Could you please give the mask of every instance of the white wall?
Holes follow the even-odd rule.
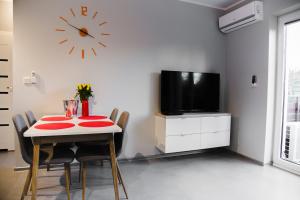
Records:
[[[0,31],[6,31],[11,32],[13,29],[13,1],[11,0],[0,0]]]
[[[231,33],[227,35],[227,67],[226,71],[227,77],[227,111],[232,113],[233,118],[232,123],[232,150],[263,163],[267,163],[272,160],[273,130],[274,104],[274,97],[276,61],[276,41],[277,17],[282,11],[299,3],[299,0],[264,0],[264,7],[265,17],[264,21]],[[258,79],[258,88],[250,88],[251,78],[252,75],[257,75]]]
[[[159,111],[159,74],[162,69],[182,70],[204,72],[216,72],[221,73],[222,81],[222,103],[224,98],[225,78],[225,38],[217,29],[217,18],[220,13],[214,9],[188,4],[172,0],[91,0],[87,1],[79,0],[14,0],[14,29],[15,33],[14,64],[14,113],[22,113],[29,109],[33,110],[39,117],[46,113],[62,113],[62,100],[73,95],[77,83],[88,82],[92,84],[94,90],[96,103],[93,109],[94,113],[102,113],[109,114],[114,107],[129,111],[131,115],[125,142],[124,157],[146,156],[158,153],[154,146],[154,114]],[[109,47],[105,49],[97,49],[99,55],[95,59],[92,55],[87,61],[82,61],[79,56],[79,52],[70,56],[66,54],[72,44],[59,45],[58,41],[66,37],[54,31],[56,27],[62,27],[63,23],[57,17],[70,15],[69,11],[71,7],[78,12],[78,7],[83,4],[88,5],[89,7],[100,11],[102,17],[109,22],[104,28],[113,35],[104,41]],[[36,71],[40,79],[39,85],[34,86],[25,86],[22,82],[22,77],[29,75],[32,70]],[[77,45],[84,45],[77,35],[68,36]],[[23,165],[20,160],[17,165]],[[96,32],[99,29],[91,29]]]

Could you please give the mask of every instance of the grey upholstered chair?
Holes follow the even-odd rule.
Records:
[[[32,176],[32,167],[33,149],[33,145],[30,137],[24,137],[24,133],[28,128],[23,117],[22,116],[18,114],[13,117],[13,122],[18,136],[21,153],[23,160],[30,165],[30,167],[22,193],[21,200],[24,199],[24,198],[28,191]],[[70,190],[69,192],[70,184],[70,164],[74,159],[74,153],[72,150],[68,149],[59,149],[54,147],[53,151],[53,155],[51,159],[47,162],[49,155],[48,153],[44,152],[41,149],[39,161],[39,166],[45,165],[49,163],[50,164],[64,164],[66,181],[66,189],[68,197],[69,200],[70,198]]]
[[[30,127],[34,125],[37,121],[37,120],[35,116],[31,110],[27,111],[25,113],[28,123]],[[56,148],[61,148],[63,150],[67,150],[73,147],[75,145],[72,143],[58,143],[57,145],[56,143]],[[53,144],[43,144],[45,145],[41,145],[41,151],[44,148],[49,148],[49,146],[53,146]],[[47,171],[51,171],[50,170],[51,165],[49,164],[47,164]]]
[[[81,142],[77,142],[76,145],[79,149],[79,147],[83,147],[87,148],[91,146],[99,145],[103,144],[107,144],[107,141],[103,140],[98,140],[100,141],[95,141]],[[115,107],[112,111],[109,119],[112,120],[115,124],[118,114],[119,110],[116,108]],[[82,164],[80,164],[79,177],[78,175],[79,181],[80,183],[81,176]],[[101,166],[103,166],[103,162],[101,159],[100,164],[101,162]]]
[[[79,142],[75,144],[79,147],[81,147],[86,146],[84,147],[99,145],[104,143],[102,142],[106,143],[106,141],[101,140],[99,141],[95,141],[83,142]],[[118,113],[119,110],[116,108],[115,107],[111,113],[110,117],[110,121],[111,119],[115,124],[116,120]]]
[[[110,121],[111,120],[114,122],[116,122],[117,117],[118,113],[119,110],[116,108],[115,107],[111,113],[110,117]]]
[[[98,161],[109,160],[110,162],[110,155],[109,146],[107,143],[105,144],[98,145],[86,147],[85,146],[81,147],[78,149],[75,156],[82,166],[81,174],[82,178],[82,190],[83,200],[84,198],[85,193],[86,171],[86,165],[88,161]],[[116,156],[117,157],[119,156],[122,150],[123,143],[123,139],[126,132],[126,129],[129,117],[129,113],[127,112],[123,112],[120,117],[117,124],[121,129],[122,127],[122,132],[114,134],[114,140]],[[118,178],[120,183],[121,183],[127,199],[128,199],[128,195],[125,186],[122,175],[121,174],[119,166],[117,161],[116,166],[117,164]]]
[[[25,113],[28,123],[30,127],[34,125],[37,121],[32,111],[26,111]]]

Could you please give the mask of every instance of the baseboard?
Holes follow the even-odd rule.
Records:
[[[30,166],[29,168],[29,164],[28,166],[20,167],[14,167],[14,171],[22,171],[29,170]],[[75,163],[71,163],[72,168],[74,166],[79,166],[79,163],[77,162],[73,162]],[[58,164],[54,166],[58,167],[64,167],[64,165],[62,164]],[[45,169],[48,167],[46,166],[42,165],[44,166],[40,166],[39,169]]]
[[[272,163],[265,163],[261,161],[251,158],[247,156],[231,150],[229,149],[228,148],[229,151],[236,155],[248,160],[252,161],[252,162],[261,166],[267,165]]]
[[[154,155],[144,156],[137,157],[131,158],[123,158],[117,160],[120,162],[128,162],[141,161],[145,161],[158,159],[169,158],[175,157],[184,156],[190,155],[203,153],[208,151],[210,150],[197,150],[193,151],[188,151],[184,152],[170,153],[167,154],[163,153]]]
[[[181,152],[176,153],[172,153],[164,154],[165,153],[155,155],[143,156],[131,158],[124,158],[118,159],[118,162],[121,163],[131,162],[140,161],[148,161],[158,159],[169,158],[183,156],[198,154],[207,152],[213,150],[197,150],[193,151]],[[29,166],[26,166],[22,167],[16,167],[15,166],[14,171],[21,171],[28,170],[29,168]],[[79,164],[77,161],[73,163],[72,162],[71,166],[78,166]],[[46,169],[46,166],[41,166],[40,169]],[[64,165],[62,164],[61,164],[62,167]],[[56,166],[60,166],[61,165],[56,165]]]
[[[262,166],[266,165],[266,164],[262,162],[246,156],[230,150],[231,149],[225,148],[217,148],[215,149],[211,149],[199,150],[182,152],[172,153],[165,154],[165,153],[158,154],[156,155],[142,156],[130,158],[124,158],[118,159],[118,162],[121,163],[131,162],[140,161],[145,161],[156,160],[160,159],[176,157],[192,155],[205,153],[215,151],[228,151],[238,156],[248,160],[252,161],[252,162]],[[21,171],[28,170],[29,168],[29,166],[26,166],[22,167],[15,167],[14,170],[17,171]],[[79,164],[76,160],[75,162],[70,165],[72,166],[78,166]],[[40,169],[44,169],[47,167],[45,166],[41,166]],[[64,166],[62,165],[55,165],[58,166]]]
[[[296,175],[299,176],[300,176],[300,173],[292,169],[286,168],[278,164],[274,163],[273,162],[273,166],[277,168],[285,171]]]

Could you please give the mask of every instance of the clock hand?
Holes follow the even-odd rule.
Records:
[[[87,35],[95,39],[95,37],[91,35],[87,32],[83,30],[78,28],[67,22],[68,24],[69,25],[74,28]]]
[[[96,38],[88,33],[88,32],[78,28],[69,23],[68,20],[67,21],[64,17],[60,17],[61,21],[62,20],[70,26],[74,28],[87,35],[95,39]]]

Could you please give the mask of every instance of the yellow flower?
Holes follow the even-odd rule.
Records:
[[[78,88],[80,90],[82,90],[82,85],[79,85]]]
[[[87,84],[87,90],[90,90],[91,88],[90,84]]]

